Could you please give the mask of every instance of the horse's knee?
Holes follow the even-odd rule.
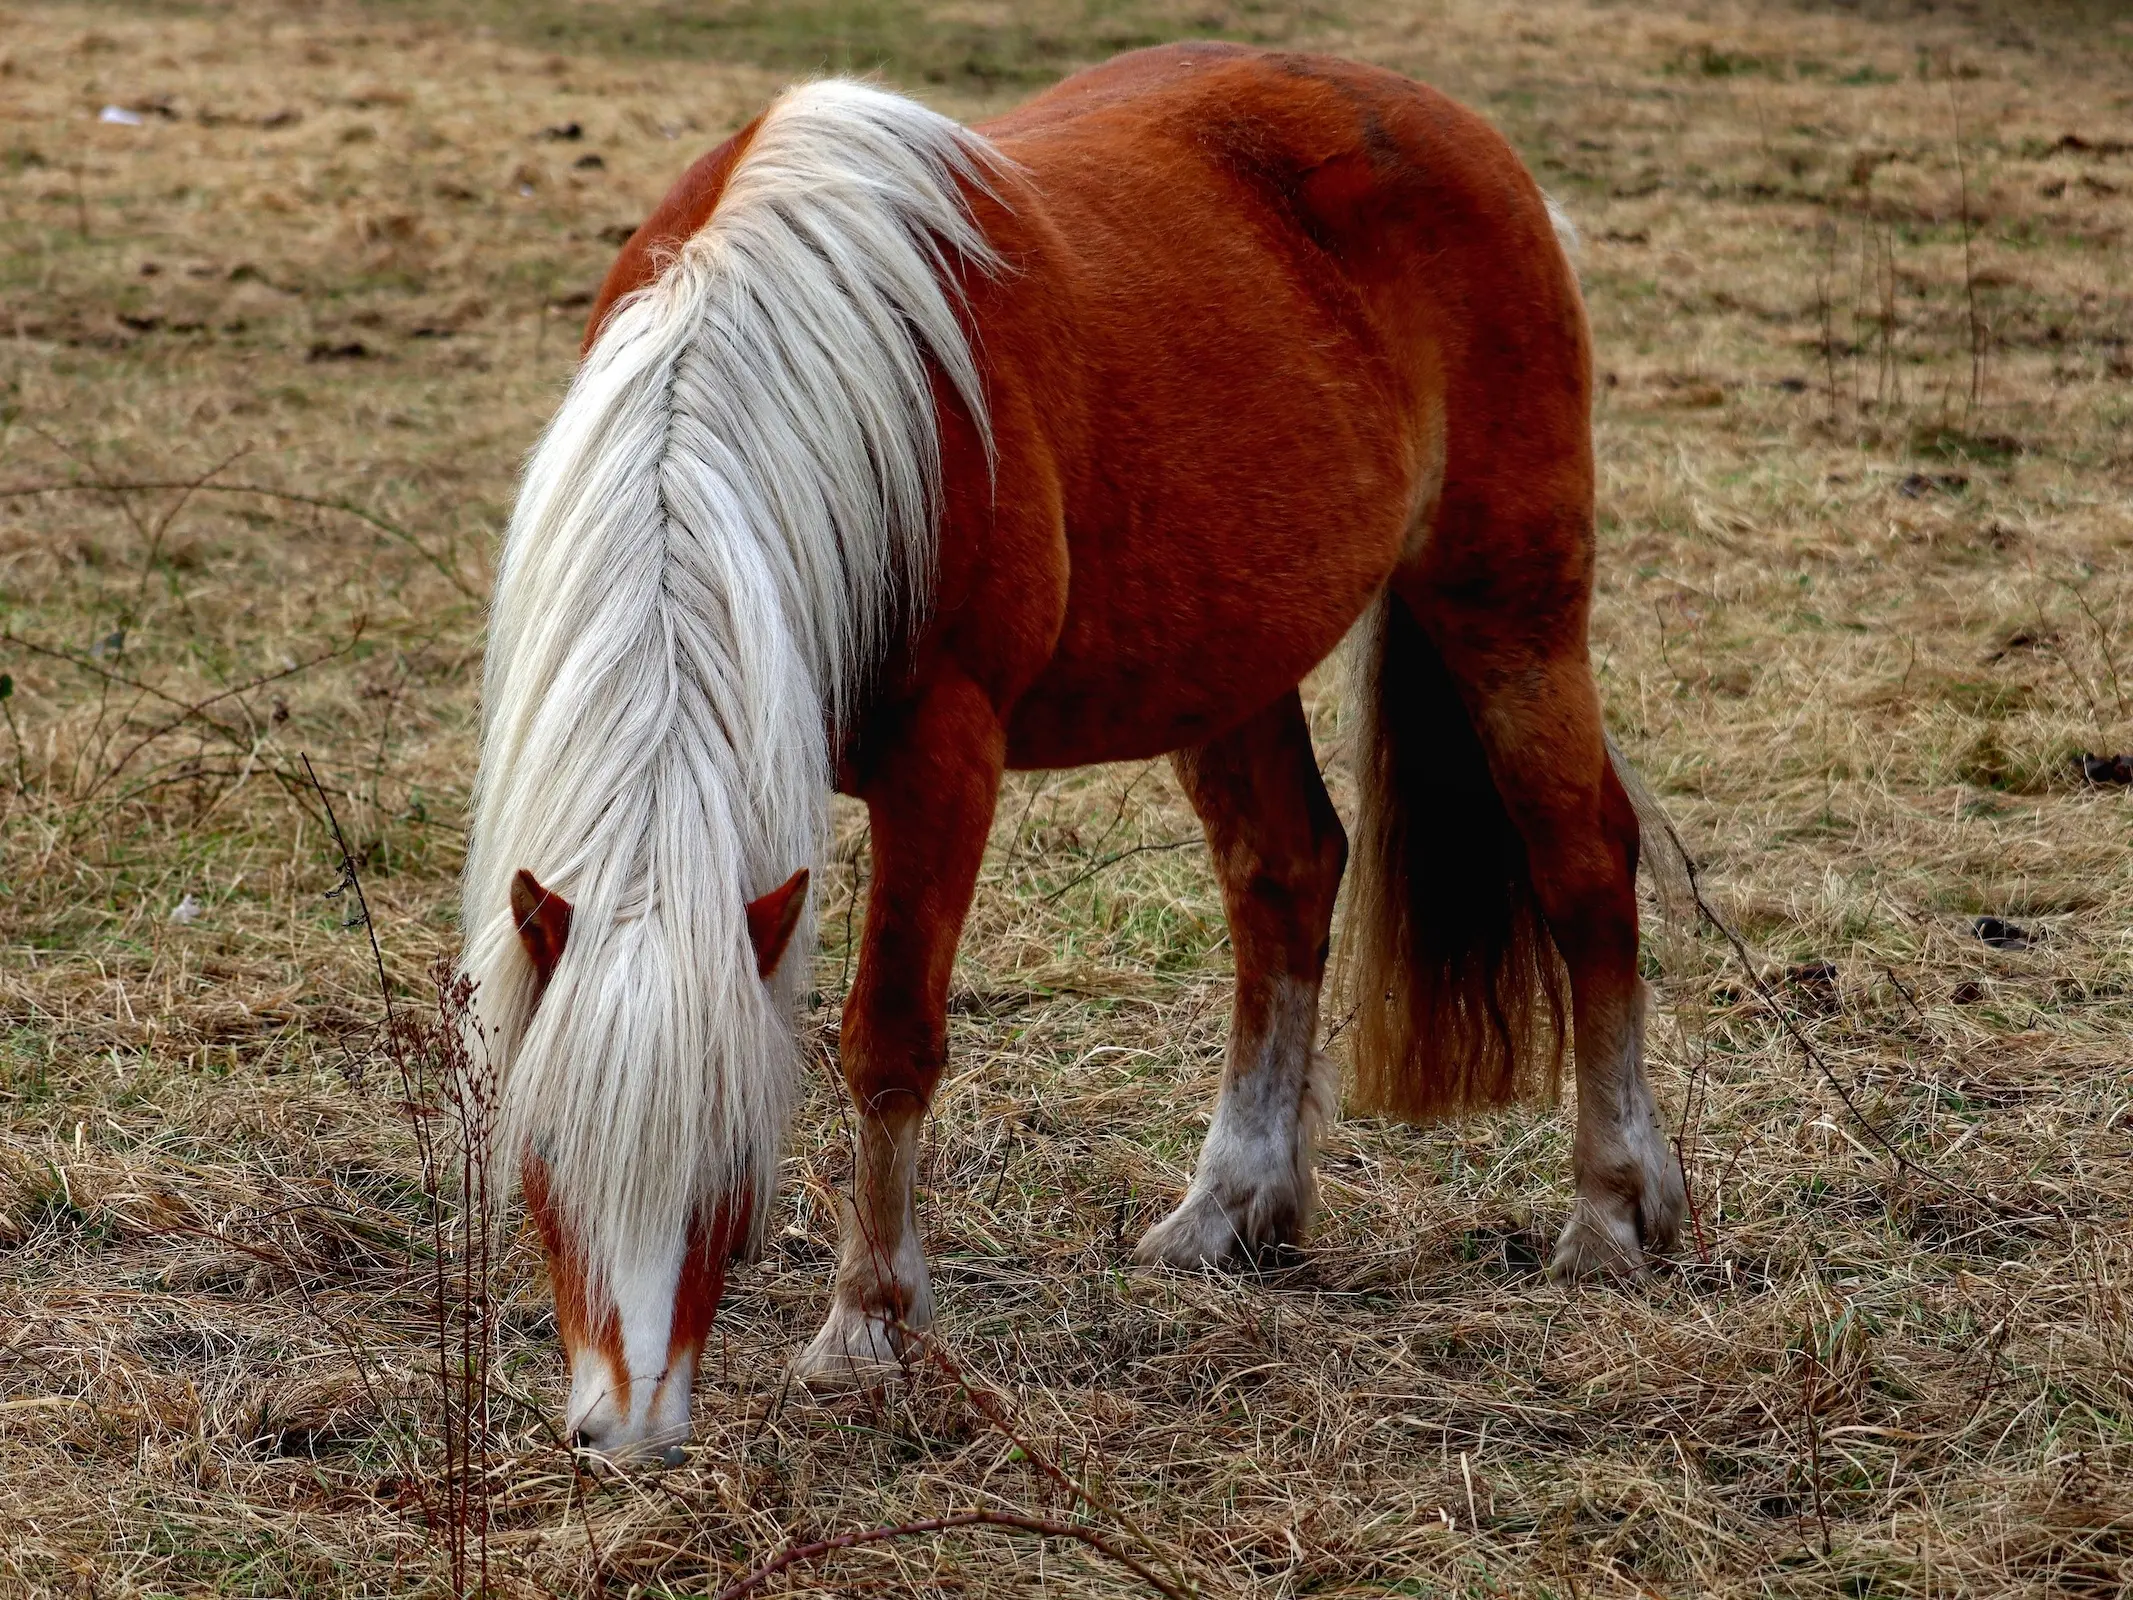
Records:
[[[870,1014],[872,1008],[847,1005],[847,1019],[839,1043],[839,1064],[852,1104],[864,1115],[887,1118],[924,1110],[947,1064],[946,1017],[934,1018],[914,1008],[900,1008],[889,1018]]]

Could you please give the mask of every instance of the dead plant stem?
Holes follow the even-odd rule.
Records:
[[[1980,404],[1984,385],[1986,350],[1984,325],[1979,305],[1973,246],[1973,229],[1961,103],[1956,74],[1950,70],[1946,77],[1953,124],[1955,157],[1958,171],[1960,216],[1963,253],[1964,280],[1970,348],[1970,383],[1964,416],[1966,427]]]
[[[720,1590],[714,1600],[742,1600],[785,1571],[843,1551],[892,1540],[981,1526],[1079,1542],[1129,1571],[1166,1600],[1190,1600],[1191,1591],[1176,1586],[1089,1527],[1012,1512],[984,1508],[875,1528],[791,1546]]]
[[[254,496],[343,514],[363,522],[407,545],[467,598],[481,600],[483,594],[439,554],[429,549],[413,531],[350,501],[334,497],[311,495],[256,483],[219,483],[191,480],[149,480],[87,479],[72,481],[0,486],[0,499],[73,492],[97,492],[121,495],[136,493],[174,490]]]

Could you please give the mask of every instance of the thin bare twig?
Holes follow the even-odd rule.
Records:
[[[4,714],[14,747],[18,795],[26,797],[29,789],[29,778],[26,755],[26,747],[19,727],[14,718],[12,700],[15,684],[11,675],[0,673],[0,714]]]
[[[1822,226],[1828,241],[1827,265],[1818,265],[1816,282],[1817,310],[1821,333],[1820,343],[1824,366],[1828,421],[1833,427],[1838,419],[1838,394],[1835,366],[1834,307],[1832,291],[1837,243],[1835,223],[1824,222]]]
[[[1802,1379],[1802,1416],[1808,1435],[1810,1464],[1810,1486],[1814,1511],[1821,1535],[1821,1553],[1826,1560],[1832,1553],[1833,1546],[1829,1522],[1824,1501],[1819,1410],[1822,1364],[1818,1350],[1805,1352]],[[1816,1336],[1817,1330],[1810,1322],[1810,1337]]]
[[[340,857],[341,879],[328,898],[352,894],[369,942],[385,1016],[385,1047],[398,1073],[402,1106],[417,1146],[429,1212],[428,1289],[443,1433],[444,1469],[435,1496],[418,1484],[426,1516],[445,1538],[451,1592],[456,1598],[489,1593],[491,1358],[495,1321],[490,1289],[494,1260],[486,1155],[493,1125],[493,1080],[473,1068],[468,1042],[473,984],[443,959],[436,970],[440,1015],[433,1023],[406,1016],[397,1009],[357,862],[327,795],[305,752],[299,757],[316,790]],[[430,1122],[448,1113],[454,1119],[461,1157],[456,1177],[459,1251],[447,1249],[447,1165]]]
[[[307,752],[301,752],[299,758],[306,774],[325,809],[326,818],[340,856],[341,880],[335,889],[327,891],[327,898],[337,898],[352,892],[355,898],[357,912],[368,938],[389,1031],[396,1023],[397,1018],[381,949],[355,858],[324,788],[319,782]],[[403,1085],[410,1108],[416,1104],[415,1085],[407,1080]]]
[[[77,651],[41,643],[9,630],[0,630],[0,641],[43,657],[66,662],[111,683],[138,691],[144,695],[191,713],[214,730],[227,742],[239,749],[247,748],[249,741],[242,732],[196,712],[187,702],[157,686],[104,665]]]
[[[266,686],[301,674],[350,652],[360,641],[368,619],[358,617],[347,642],[279,670],[258,675],[251,679],[180,707],[177,713],[145,734],[99,777],[80,798],[81,803],[90,800],[108,783],[119,775],[141,750],[198,716],[208,707]]]
[[[1172,1579],[1183,1588],[1189,1585],[1164,1548],[1151,1538],[1129,1514],[1065,1471],[1006,1418],[996,1396],[973,1385],[957,1363],[931,1334],[911,1329],[899,1320],[896,1327],[907,1338],[907,1349],[915,1349],[948,1378],[989,1425],[1070,1496],[1093,1511],[1116,1522],[1147,1550],[1163,1559],[1172,1568]]]
[[[126,626],[133,626],[145,602],[148,581],[169,530],[195,494],[251,450],[250,445],[239,447],[194,479],[180,487],[172,504],[154,524],[143,559],[131,607],[123,619]]]
[[[339,513],[355,518],[404,543],[469,599],[481,599],[481,593],[449,561],[428,548],[414,532],[353,502],[327,496],[310,495],[255,483],[218,483],[190,480],[89,479],[0,486],[0,499],[73,492],[97,492],[115,494],[177,490],[249,495]]]
[[[973,1527],[986,1527],[1078,1542],[1125,1568],[1167,1600],[1189,1600],[1189,1591],[1179,1588],[1089,1527],[1016,1513],[982,1508],[939,1517],[874,1528],[791,1546],[720,1590],[714,1600],[741,1600],[784,1572],[835,1553],[887,1541]]]
[[[1985,378],[1986,333],[1979,308],[1973,250],[1973,230],[1960,98],[1956,85],[1958,75],[1950,71],[1946,77],[1953,124],[1955,154],[1958,171],[1965,288],[1971,359],[1970,385],[1964,416],[1966,424],[1980,403]]]
[[[2122,685],[2109,630],[2089,604],[2085,594],[2085,584],[2076,584],[2064,579],[2057,581],[2072,595],[2096,634],[2100,653],[2111,682],[2118,714],[2123,718],[2127,713],[2127,701]]]
[[[1910,1160],[1858,1103],[1849,1085],[1841,1078],[1794,1021],[1792,1015],[1759,972],[1745,943],[1704,897],[1699,870],[1669,818],[1659,821],[1681,859],[1691,896],[1700,915],[1727,940],[1749,980],[1789,1038],[1835,1090],[1852,1120],[1904,1171],[1982,1209],[2008,1216],[2008,1208]],[[2072,1225],[2064,1215],[2054,1212],[2049,1214],[2064,1226]]]
[[[1197,838],[1184,839],[1137,845],[1115,853],[1100,860],[1058,887],[1041,897],[1040,903],[1048,904],[1056,901],[1074,888],[1100,874],[1123,860],[1140,854],[1169,852],[1202,844],[1204,840]]]

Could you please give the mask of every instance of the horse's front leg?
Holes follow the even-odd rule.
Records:
[[[840,1060],[856,1114],[857,1146],[852,1193],[842,1207],[840,1257],[828,1320],[798,1361],[797,1374],[811,1386],[832,1388],[877,1382],[899,1365],[905,1328],[924,1329],[933,1319],[932,1295],[915,1210],[916,1158],[924,1117],[946,1062],[947,995],[959,934],[973,894],[1002,772],[1005,738],[997,712],[983,693],[959,676],[930,686],[875,751],[858,789],[869,808],[874,869],[858,971],[843,1012]]]

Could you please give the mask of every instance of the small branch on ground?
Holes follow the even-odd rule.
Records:
[[[177,713],[142,736],[88,788],[77,803],[85,803],[122,772],[139,753],[149,745],[197,717],[210,706],[301,674],[351,652],[360,641],[367,625],[367,618],[358,617],[346,642],[309,658],[273,672],[258,675],[242,683],[182,706]]]
[[[974,1385],[953,1358],[932,1335],[914,1330],[899,1321],[896,1326],[914,1348],[942,1373],[996,1432],[1076,1501],[1123,1527],[1143,1548],[1162,1559],[1171,1570],[1171,1578],[1181,1589],[1190,1587],[1173,1555],[1149,1536],[1132,1517],[1068,1473],[1015,1427],[1005,1415],[997,1396]]]
[[[335,512],[360,520],[408,546],[467,598],[481,600],[482,594],[447,559],[428,548],[414,532],[353,502],[327,496],[310,495],[255,483],[217,483],[200,480],[134,480],[97,478],[72,481],[0,486],[0,499],[29,497],[44,494],[82,492],[117,494],[176,491],[250,495],[281,502]]]
[[[1107,870],[1121,861],[1140,854],[1169,852],[1202,844],[1203,840],[1197,837],[1134,846],[1105,857],[1055,889],[1041,897],[1041,903],[1049,904],[1056,901],[1074,888]]]
[[[741,1600],[784,1572],[836,1553],[877,1543],[972,1527],[991,1527],[1040,1537],[1074,1540],[1123,1567],[1167,1600],[1189,1600],[1190,1592],[1171,1583],[1091,1528],[1007,1511],[976,1509],[944,1516],[879,1527],[792,1546],[718,1591],[715,1600]]]
[[[1662,816],[1659,820],[1683,866],[1690,895],[1700,916],[1728,942],[1749,980],[1781,1028],[1837,1093],[1848,1115],[1900,1169],[1980,1209],[2009,1219],[2011,1209],[1911,1160],[1863,1109],[1850,1088],[1812,1043],[1757,968],[1744,940],[1720,917],[1703,893],[1699,869],[1671,821]],[[2062,1213],[2048,1209],[2047,1215],[2069,1229],[2072,1222]]]
[[[1973,247],[1973,224],[1960,96],[1956,85],[1960,74],[1950,71],[1946,75],[1953,126],[1955,155],[1958,172],[1964,276],[1971,363],[1969,389],[1964,415],[1966,425],[1980,404],[1984,388],[1988,333],[1979,305]]]
[[[445,1539],[451,1593],[456,1599],[489,1593],[491,1373],[498,1324],[490,1285],[494,1264],[487,1154],[496,1106],[493,1073],[475,1068],[468,1035],[480,1036],[472,1012],[472,982],[441,959],[436,970],[439,1004],[435,1018],[404,1013],[397,1008],[358,863],[306,752],[299,757],[325,813],[340,860],[341,879],[327,897],[353,896],[355,917],[365,928],[386,1020],[384,1046],[398,1073],[401,1105],[417,1146],[429,1219],[428,1293],[443,1438],[444,1465],[436,1490],[417,1482],[426,1519]],[[448,1115],[459,1145],[456,1175],[432,1125]]]

